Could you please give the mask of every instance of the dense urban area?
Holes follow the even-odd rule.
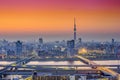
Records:
[[[12,42],[5,40],[0,40],[0,59],[3,60],[13,60],[21,58],[24,58],[29,56],[33,53],[35,53],[38,57],[34,58],[37,60],[41,60],[43,58],[48,58],[48,60],[52,59],[59,60],[63,60],[71,58],[72,56],[78,54],[90,59],[98,60],[103,59],[119,59],[120,55],[120,42],[118,42],[113,39],[111,41],[107,42],[98,42],[94,41],[86,42],[82,41],[82,38],[80,38],[76,41],[76,45],[75,46],[74,40],[70,40],[66,41],[65,40],[61,41],[49,42],[44,42],[43,38],[39,38],[38,40],[32,42],[28,42],[20,41],[20,40]],[[55,59],[56,57],[57,59]],[[74,59],[73,57],[72,59]]]

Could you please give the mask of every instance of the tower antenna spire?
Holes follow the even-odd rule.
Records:
[[[76,20],[74,16],[74,41],[76,41]]]
[[[76,25],[76,20],[74,16],[74,25]]]

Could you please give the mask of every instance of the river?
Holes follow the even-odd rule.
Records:
[[[30,62],[25,65],[86,65],[80,61],[30,61]],[[98,61],[92,61],[94,62],[101,65],[120,65],[120,60],[105,60],[101,61],[102,60]],[[15,62],[16,61],[0,61],[0,65],[8,65]]]

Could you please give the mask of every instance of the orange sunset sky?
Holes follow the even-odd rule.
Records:
[[[77,37],[81,37],[85,40],[108,40],[112,38],[114,38],[118,40],[120,39],[120,13],[120,0],[0,0],[0,38],[3,39],[14,40],[18,39],[25,40],[31,40],[35,38],[42,37],[46,39],[47,40],[55,40],[72,39],[73,37],[73,33],[74,17],[76,18],[77,30]]]

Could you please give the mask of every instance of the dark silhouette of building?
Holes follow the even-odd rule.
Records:
[[[74,40],[71,40],[67,41],[67,47],[71,49],[74,48],[75,45],[75,41]]]
[[[7,56],[11,56],[11,55],[15,56],[15,51],[9,49],[7,52]]]
[[[41,38],[39,38],[39,44],[43,44],[43,39]]]
[[[111,52],[114,54],[116,52],[115,45],[115,41],[112,37],[111,48]]]
[[[17,41],[16,44],[16,55],[18,55],[22,54],[22,42],[21,41]]]
[[[113,40],[112,38],[112,44],[116,43],[115,42],[114,38]]]
[[[82,43],[82,38],[77,39],[79,40],[79,43]]]
[[[32,80],[38,80],[37,77],[37,73],[36,71],[33,73]]]

